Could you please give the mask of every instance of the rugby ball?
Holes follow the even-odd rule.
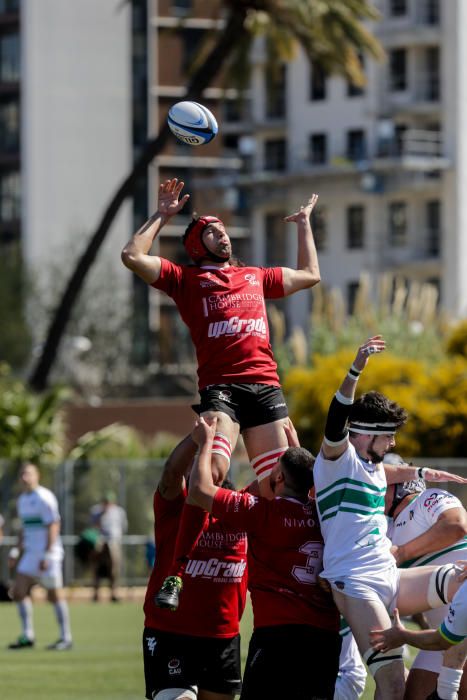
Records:
[[[199,146],[210,142],[216,135],[218,131],[218,127],[216,119],[209,109],[198,103],[190,101],[183,101],[175,104],[170,108],[168,115],[168,125],[173,134],[180,140],[185,143],[192,146]]]

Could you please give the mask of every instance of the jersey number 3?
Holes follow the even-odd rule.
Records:
[[[318,574],[322,569],[323,544],[320,542],[309,541],[300,547],[299,551],[307,556],[307,558],[305,566],[294,566],[292,569],[292,574],[296,580],[300,582],[300,583],[312,585],[316,584]]]

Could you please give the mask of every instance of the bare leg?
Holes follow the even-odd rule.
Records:
[[[389,615],[383,603],[378,601],[362,599],[349,596],[333,589],[332,593],[336,604],[340,612],[350,625],[362,657],[370,648],[369,631],[373,629],[384,629],[391,624]],[[401,659],[393,661],[382,666],[373,674],[376,686],[375,698],[383,700],[402,700],[404,694],[405,680],[404,664]]]
[[[263,469],[261,473],[257,472],[260,494],[265,497],[272,498],[273,494],[271,490],[268,477],[281,452],[288,448],[288,444],[287,437],[283,427],[289,419],[281,419],[276,421],[244,430],[242,434],[247,452],[251,463],[259,456],[278,450],[278,455],[271,454],[270,458],[265,457]]]
[[[428,602],[428,596],[429,584],[433,573],[441,567],[437,566],[423,566],[410,569],[400,570],[400,587],[396,604],[401,616],[413,615],[414,613],[423,612],[435,607],[440,607],[445,604],[440,598],[438,606],[432,605]],[[450,601],[461,584],[453,575],[449,580],[447,595],[447,599]]]

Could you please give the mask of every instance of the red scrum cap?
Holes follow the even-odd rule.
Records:
[[[188,254],[195,263],[199,262],[204,257],[213,257],[213,254],[207,249],[202,239],[202,233],[207,226],[212,223],[223,223],[219,218],[212,216],[205,215],[198,218],[194,218],[185,231],[183,238],[183,243],[188,253]]]

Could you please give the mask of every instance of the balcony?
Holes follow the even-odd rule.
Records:
[[[441,83],[439,71],[419,71],[411,84],[401,77],[388,75],[386,80],[382,82],[380,101],[381,112],[385,114],[415,114],[438,117],[441,106]]]

